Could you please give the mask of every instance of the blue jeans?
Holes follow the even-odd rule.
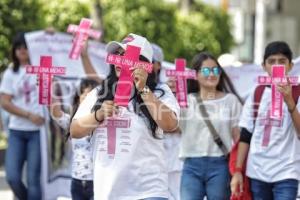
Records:
[[[272,183],[263,182],[255,179],[251,179],[251,189],[253,197],[253,200],[295,200],[297,196],[298,186],[298,181],[294,179],[288,179]]]
[[[209,200],[226,200],[230,198],[230,176],[228,166],[228,162],[227,158],[223,157],[200,157],[196,158],[189,158],[185,159],[183,169],[181,181],[180,192],[181,200],[203,200],[206,195]]]
[[[6,151],[5,169],[6,171],[6,179],[16,197],[21,200],[41,200],[41,187],[40,183],[41,163],[40,135],[40,131],[27,131],[9,130],[10,132],[8,140],[8,147]],[[22,181],[22,172],[25,160],[27,163],[27,189]]]
[[[148,198],[143,199],[145,200],[169,200],[167,198],[157,197],[152,197]]]
[[[71,190],[72,200],[92,200],[94,199],[93,186],[93,181],[85,181],[72,178],[71,186]]]

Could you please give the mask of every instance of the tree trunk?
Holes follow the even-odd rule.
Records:
[[[194,0],[179,0],[179,6],[182,14],[187,15],[189,14],[191,7],[194,2]]]

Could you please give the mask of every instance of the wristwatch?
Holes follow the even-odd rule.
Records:
[[[140,95],[145,95],[149,93],[150,92],[150,88],[147,86],[145,86],[142,90],[138,92]]]

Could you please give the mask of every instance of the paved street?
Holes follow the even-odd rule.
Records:
[[[0,199],[3,200],[13,200],[13,196],[11,191],[8,186],[5,179],[5,173],[3,168],[0,168]]]

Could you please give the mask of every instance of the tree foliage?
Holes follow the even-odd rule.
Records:
[[[79,24],[81,18],[86,17],[84,18],[89,18],[90,12],[90,7],[88,3],[84,1],[72,0],[42,0],[43,2],[43,9],[45,24],[48,26],[52,26],[59,31],[65,32],[69,24]]]
[[[200,1],[193,1],[189,13],[184,15],[181,13],[176,4],[161,0],[93,0],[100,1],[102,13],[102,22],[104,26],[104,36],[103,41],[120,40],[129,33],[136,33],[145,36],[152,42],[156,43],[161,46],[164,50],[166,60],[172,62],[177,57],[183,57],[189,60],[199,51],[207,50],[216,55],[223,53],[228,52],[233,44],[233,39],[230,33],[230,21],[229,17],[225,12],[218,8],[206,5]],[[0,2],[0,67],[6,64],[12,39],[15,34],[20,31],[29,31],[41,29],[51,25],[60,31],[66,31],[68,24],[73,23],[78,24],[81,18],[90,16],[93,1],[84,0],[2,0]]]
[[[7,65],[10,53],[10,48],[12,40],[16,33],[20,32],[24,32],[36,29],[40,29],[43,25],[43,19],[41,18],[42,14],[40,9],[42,5],[39,1],[33,0],[1,0],[0,3],[0,70],[3,69],[3,66]]]

